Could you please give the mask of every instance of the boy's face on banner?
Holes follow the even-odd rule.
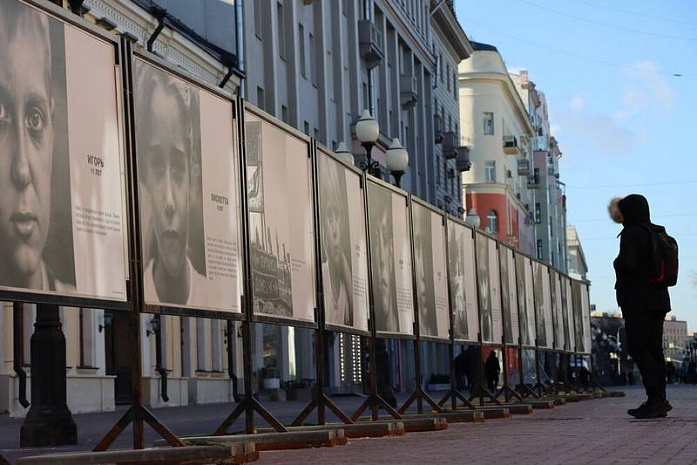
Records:
[[[0,13],[0,110],[0,184],[2,191],[0,198],[0,257],[7,262],[8,268],[20,278],[33,276],[40,266],[49,228],[51,209],[51,184],[54,132],[53,119],[53,103],[50,90],[51,76],[51,59],[48,47],[48,25],[30,13],[14,19]],[[10,26],[9,21],[18,22]]]

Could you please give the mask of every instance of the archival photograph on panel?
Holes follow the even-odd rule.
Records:
[[[535,310],[533,300],[533,289],[531,264],[531,260],[527,257],[519,253],[515,253],[516,267],[516,282],[518,294],[519,308],[518,317],[519,315],[519,326],[521,330],[521,341],[522,345],[532,347],[535,345],[536,334],[535,319]]]
[[[572,307],[575,332],[574,340],[575,338],[575,344],[574,351],[581,353],[585,352],[583,345],[584,343],[584,324],[582,316],[582,307],[581,284],[579,281],[572,280]]]
[[[368,205],[369,231],[371,243],[371,269],[376,326],[377,332],[408,335],[413,335],[413,298],[410,239],[406,201],[405,197],[375,183],[368,183]]]
[[[552,349],[553,339],[553,323],[551,313],[551,304],[548,267],[537,261],[533,261],[533,271],[534,277],[533,281],[536,316],[537,338],[539,347]]]
[[[519,326],[516,277],[515,260],[515,255],[513,250],[507,247],[500,247],[500,253],[499,255],[501,276],[502,311],[503,321],[504,337],[507,344],[518,344],[520,331]]]
[[[581,291],[581,304],[583,328],[583,349],[584,353],[590,353],[592,343],[590,329],[591,328],[590,321],[589,287],[587,283],[581,283],[580,287]]]
[[[121,173],[123,165],[117,80],[114,71],[116,52],[114,46],[22,3],[5,0],[0,3],[0,148],[0,177],[4,179],[0,202],[0,289],[118,301],[126,301],[125,208]]]
[[[573,315],[572,300],[571,279],[567,277],[562,277],[563,287],[563,314],[565,330],[565,350],[570,351],[575,351],[575,332]]]
[[[562,301],[563,292],[560,274],[554,270],[550,270],[551,276],[551,290],[554,313],[554,348],[558,350],[564,350],[565,346],[565,327],[563,318]]]
[[[477,281],[479,296],[482,340],[488,342],[492,342],[493,338],[493,324],[492,303],[490,286],[489,259],[489,251],[488,239],[484,234],[477,232],[475,241],[476,251],[477,275]]]
[[[498,343],[502,343],[503,333],[503,327],[501,289],[500,276],[499,250],[497,241],[492,238],[487,237],[488,257],[489,261],[488,266],[490,290],[490,297],[491,317],[492,325],[491,340],[484,342]]]
[[[249,204],[250,251],[252,271],[253,306],[254,314],[306,322],[314,322],[315,295],[313,214],[311,170],[308,143],[264,120],[247,110],[245,114],[247,165],[247,185]]]
[[[440,338],[445,340],[449,339],[449,328],[450,324],[446,275],[445,248],[445,229],[442,216],[413,201],[412,208],[414,251],[414,265],[416,273],[417,308],[419,312],[419,319],[420,335]]]
[[[364,331],[368,331],[367,256],[365,213],[360,176],[326,154],[318,151],[319,190],[322,276],[326,324]]]
[[[140,59],[136,59],[134,69],[136,156],[138,167],[144,295],[146,304],[240,313],[239,246],[237,172],[238,156],[233,134],[232,104],[179,78]]]
[[[470,342],[477,342],[479,329],[478,320],[478,306],[476,288],[476,270],[474,258],[474,239],[472,230],[452,220],[448,220],[448,262],[450,286],[450,298],[453,309],[453,326],[454,336],[457,341]]]

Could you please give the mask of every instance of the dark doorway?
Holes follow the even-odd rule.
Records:
[[[129,326],[129,316],[127,312],[113,312],[105,311],[105,314],[112,314],[111,325],[106,325],[105,332],[106,375],[116,376],[115,383],[115,402],[117,405],[128,404],[131,402],[131,372],[128,330]]]

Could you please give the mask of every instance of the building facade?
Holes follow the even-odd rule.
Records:
[[[260,0],[244,4],[244,49],[247,56],[261,59],[246,60],[244,94],[252,103],[332,149],[344,141],[354,154],[357,162],[364,160],[364,152],[355,136],[354,127],[364,109],[368,109],[379,125],[380,136],[372,152],[373,159],[381,163],[381,177],[390,180],[385,167],[385,153],[392,139],[397,137],[409,153],[409,166],[402,180],[403,188],[454,215],[462,217],[462,194],[458,186],[459,173],[466,165],[456,163],[457,155],[466,151],[460,144],[456,83],[456,64],[471,54],[471,45],[455,17],[452,2],[363,0],[359,1],[341,0],[336,2]]]
[[[463,175],[463,188],[466,193],[467,210],[472,209],[478,214],[481,227],[505,242],[549,264],[563,272],[567,273],[566,199],[559,173],[559,161],[562,155],[556,140],[551,134],[548,109],[545,96],[528,77],[528,72],[510,73],[497,49],[490,45],[473,42],[475,51],[469,59],[463,61],[459,66],[460,109],[463,135],[471,142],[470,157],[474,167]]]
[[[481,227],[505,242],[529,254],[534,254],[535,238],[535,229],[532,219],[533,192],[528,186],[533,164],[532,142],[535,132],[528,113],[528,103],[523,100],[506,68],[504,61],[496,48],[490,45],[473,42],[474,52],[470,58],[459,63],[458,76],[460,99],[460,117],[462,134],[470,143],[471,170],[463,174],[462,179],[466,200],[466,210],[473,210],[479,215]]]
[[[587,276],[588,268],[581,241],[575,226],[569,225],[566,229],[568,257],[568,273],[572,278],[585,280]]]
[[[562,156],[557,140],[551,133],[548,107],[545,94],[537,89],[535,83],[529,80],[527,71],[523,70],[518,74],[510,74],[523,101],[527,102],[528,110],[535,134],[532,140],[533,150],[533,168],[528,184],[533,193],[533,219],[535,226],[535,257],[548,263],[564,273],[568,271],[567,260],[566,215],[566,198],[563,184],[560,180],[559,162]]]
[[[681,363],[685,357],[686,340],[688,340],[687,325],[686,321],[679,320],[674,316],[667,316],[664,322],[663,337],[663,343],[664,355],[667,361],[672,361]]]

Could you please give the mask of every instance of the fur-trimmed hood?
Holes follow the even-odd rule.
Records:
[[[623,198],[617,197],[613,198],[608,206],[609,215],[616,223],[620,223],[626,226],[634,224],[650,224],[650,213],[648,201],[645,197],[639,194],[632,194]]]
[[[610,217],[615,223],[622,224],[624,220],[622,213],[619,208],[619,202],[624,198],[620,197],[615,197],[611,199],[611,200],[608,206],[608,212]]]

